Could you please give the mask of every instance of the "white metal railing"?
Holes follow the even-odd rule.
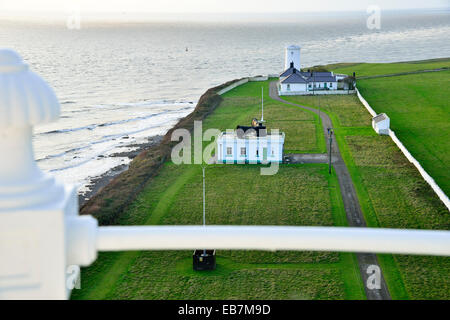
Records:
[[[280,250],[364,252],[445,256],[450,255],[450,233],[446,231],[412,230],[385,229],[377,228],[323,227],[262,226],[142,226],[112,227],[99,227],[96,246],[98,251],[151,250],[223,249],[240,250],[256,250],[275,251]]]
[[[0,149],[2,153],[0,172],[0,299],[64,299],[70,296],[69,281],[78,276],[79,269],[72,266],[88,266],[96,260],[98,251],[212,249],[295,250],[368,252],[431,255],[450,255],[450,231],[376,229],[323,227],[238,226],[130,226],[98,227],[97,220],[90,216],[79,216],[77,192],[74,187],[63,185],[39,169],[35,162],[32,150],[32,130],[34,125],[58,119],[60,108],[59,103],[52,89],[38,76],[30,71],[18,54],[11,50],[0,49],[0,84],[8,82],[8,86],[0,86]],[[68,268],[76,273],[68,273]]]

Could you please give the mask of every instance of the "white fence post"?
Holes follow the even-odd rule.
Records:
[[[34,159],[32,144],[32,127],[37,124],[55,120],[59,117],[60,105],[52,89],[37,75],[30,71],[19,55],[12,50],[2,49],[0,53],[0,220],[0,299],[66,299],[71,292],[66,285],[67,276],[66,270],[69,265],[88,265],[96,259],[95,245],[90,247],[78,237],[94,234],[97,226],[95,219],[88,217],[78,217],[78,200],[75,188],[60,184],[52,177],[42,172],[38,167]]]

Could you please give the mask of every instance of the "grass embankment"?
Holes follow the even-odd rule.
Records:
[[[340,150],[351,174],[366,221],[370,227],[432,229],[450,229],[448,211],[414,167],[404,156],[388,136],[377,136],[371,127],[371,117],[355,96],[325,96],[320,98],[320,109],[328,113],[333,121]],[[449,299],[450,280],[448,276],[450,269],[450,259],[446,257],[425,257],[401,255],[378,255],[392,299]],[[318,108],[317,97],[289,97],[287,100],[304,105]]]
[[[339,73],[351,75],[355,72],[357,77],[388,75],[398,73],[412,72],[437,69],[450,69],[450,58],[443,58],[441,59],[437,59],[417,61],[394,63],[342,63],[326,66],[330,70],[334,71],[335,73]]]
[[[93,266],[82,270],[81,290],[73,291],[73,298],[80,299],[269,299],[364,299],[364,291],[355,256],[349,253],[311,252],[273,252],[218,251],[217,270],[210,272],[193,272],[192,267],[192,252],[184,251],[140,252],[102,253]],[[279,172],[273,176],[261,176],[258,165],[213,165],[208,167],[206,180],[207,218],[208,224],[258,225],[346,225],[345,213],[336,176],[327,174],[327,165],[281,165]],[[166,161],[155,178],[151,180],[119,219],[118,223],[138,225],[169,224],[201,224],[201,169],[199,165],[175,165]],[[261,84],[268,88],[268,82],[246,84],[224,95],[221,104],[203,123],[203,129],[214,128],[224,129],[233,128],[238,124],[247,124],[254,117],[260,115],[260,96]],[[295,151],[325,151],[323,137],[317,134],[318,120],[314,114],[279,104],[266,97],[265,114],[269,128],[279,125],[281,130],[301,130],[290,126],[311,125],[301,136],[287,135],[286,140]]]

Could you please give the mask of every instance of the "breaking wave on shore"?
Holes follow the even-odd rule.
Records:
[[[80,108],[73,110],[63,107],[63,118],[55,124],[50,124],[44,127],[40,127],[34,136],[34,142],[36,146],[36,158],[39,165],[42,169],[53,174],[59,179],[68,183],[74,183],[79,186],[81,194],[88,192],[91,181],[96,178],[119,166],[128,166],[135,151],[148,144],[148,138],[163,135],[181,119],[194,110],[195,103],[191,101],[165,101],[141,101],[133,103],[119,103],[86,107],[84,117],[77,114]],[[84,125],[83,122],[90,122]]]

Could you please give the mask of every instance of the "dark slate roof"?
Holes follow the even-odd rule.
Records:
[[[256,136],[259,137],[267,136],[267,133],[266,126],[263,126],[261,123],[257,126],[242,126],[238,125],[236,129],[237,136],[242,139],[245,135],[252,132],[251,130],[256,133]]]
[[[280,78],[289,76],[290,75],[293,73],[294,73],[294,69],[295,69],[297,74],[298,73],[300,72],[293,67],[292,67],[286,70],[282,73],[280,74]]]
[[[336,76],[334,75],[330,72],[312,72],[314,73],[308,72],[301,72],[301,75],[307,78],[308,83],[317,82],[336,82]]]
[[[308,82],[310,83],[317,82],[337,82],[336,77],[334,76],[329,75],[327,76],[317,76],[316,74],[316,76],[308,78]]]
[[[303,71],[301,72],[296,69],[292,67],[283,72],[280,76],[281,83],[303,83],[326,82],[337,82],[337,77],[330,72],[305,72]]]
[[[378,115],[373,118],[373,120],[376,122],[374,123],[378,123],[382,121],[387,119],[388,118],[386,114],[384,113],[382,113]]]
[[[297,73],[292,73],[292,74],[288,76],[281,80],[281,83],[291,84],[292,83],[307,83],[307,79],[304,78],[304,77]]]

